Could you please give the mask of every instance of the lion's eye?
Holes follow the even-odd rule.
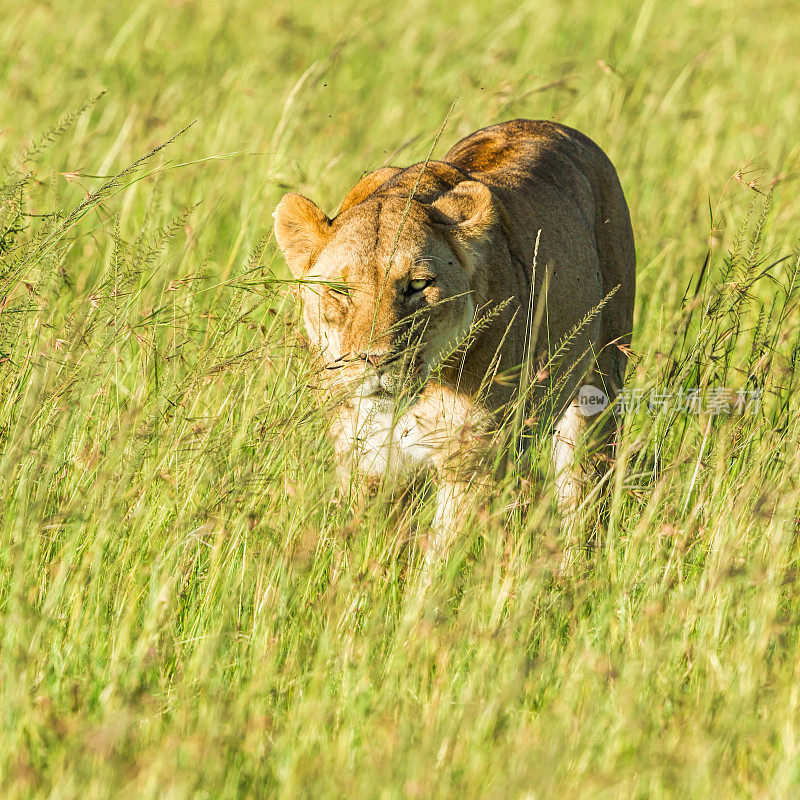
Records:
[[[426,278],[419,278],[409,281],[408,288],[410,293],[414,293],[419,292],[425,289],[432,281]]]

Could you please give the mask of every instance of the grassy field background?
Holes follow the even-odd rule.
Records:
[[[6,798],[300,798],[785,798],[800,794],[800,484],[798,261],[800,5],[779,0],[664,2],[351,3],[29,1],[0,10],[0,784]],[[513,117],[551,118],[586,131],[615,161],[630,205],[637,242],[639,284],[630,385],[646,392],[732,387],[762,391],[761,408],[733,416],[688,415],[662,408],[626,416],[603,528],[591,508],[585,528],[600,540],[592,557],[564,575],[551,483],[500,486],[497,508],[465,534],[432,588],[418,589],[420,552],[411,522],[392,518],[385,504],[355,509],[336,494],[322,422],[311,402],[297,316],[271,234],[271,212],[285,190],[306,192],[331,213],[363,170],[424,159],[453,106],[434,156],[477,127]]]

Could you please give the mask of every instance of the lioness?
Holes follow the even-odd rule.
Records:
[[[366,175],[348,192],[337,215],[330,219],[310,200],[294,192],[284,196],[274,212],[276,240],[292,273],[298,278],[307,334],[321,359],[322,393],[336,396],[331,432],[343,476],[353,469],[362,476],[401,475],[418,466],[431,467],[438,475],[435,551],[445,550],[448,536],[474,504],[473,494],[487,468],[484,444],[520,415],[509,410],[523,402],[526,413],[549,390],[557,497],[567,525],[574,519],[585,477],[574,450],[591,421],[576,396],[584,383],[597,388],[613,403],[624,378],[632,324],[635,284],[635,250],[628,208],[614,167],[600,148],[582,133],[553,122],[518,119],[484,128],[457,143],[442,161],[430,161],[405,168],[385,167]],[[599,446],[609,447],[616,427],[608,412],[595,430]]]

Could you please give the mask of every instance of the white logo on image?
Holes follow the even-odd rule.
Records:
[[[604,392],[598,388],[590,385],[582,385],[579,390],[577,395],[578,407],[578,411],[584,416],[588,417],[596,415],[600,413],[607,407],[609,402],[608,398]]]

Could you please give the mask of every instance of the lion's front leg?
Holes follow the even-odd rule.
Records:
[[[445,560],[456,536],[463,527],[464,523],[476,509],[476,505],[482,502],[473,482],[448,479],[440,480],[436,496],[436,506],[431,533],[426,552],[426,564],[431,565]]]
[[[588,495],[608,468],[613,451],[616,426],[615,418],[611,415],[599,418],[587,415],[577,399],[573,399],[555,425],[553,440],[552,459],[555,475],[555,484],[558,506],[562,519],[561,527],[565,547],[563,566],[567,567],[575,562],[578,554],[591,545],[582,523],[582,508]]]
[[[492,496],[493,476],[493,452],[488,441],[482,441],[479,436],[468,442],[462,439],[445,460],[435,464],[437,481],[436,504],[432,527],[425,556],[426,569],[446,560],[458,535],[466,533],[471,522],[486,509]]]
[[[425,571],[429,572],[434,565],[445,561],[457,534],[463,531],[471,516],[485,505],[492,466],[492,452],[491,420],[485,411],[470,399],[459,395],[447,386],[431,384],[414,410],[419,429],[425,431],[426,460],[435,473],[437,485],[435,513],[425,555]]]
[[[579,511],[586,477],[582,461],[576,451],[586,430],[586,421],[578,407],[577,401],[573,400],[556,423],[553,434],[552,461],[555,474],[555,486],[558,508],[561,515],[561,529],[564,540],[564,551],[563,566],[567,567],[575,561],[575,557],[581,545]]]

